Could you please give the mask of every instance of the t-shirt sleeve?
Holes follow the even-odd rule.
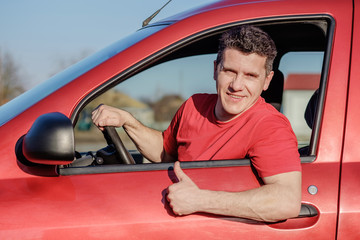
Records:
[[[180,122],[184,107],[185,103],[183,103],[176,113],[167,129],[163,132],[163,145],[165,152],[175,158],[177,158],[177,152],[178,146],[176,138],[178,131]]]
[[[297,145],[297,140],[289,122],[285,117],[277,116],[273,116],[267,119],[263,119],[257,126],[255,135],[257,139],[254,144],[249,150],[248,154],[260,177],[267,177],[282,173],[296,171],[301,171],[301,165]]]

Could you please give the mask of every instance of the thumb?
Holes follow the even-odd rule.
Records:
[[[190,178],[185,174],[181,168],[180,163],[178,160],[176,163],[175,161],[174,168],[174,172],[176,176],[179,180],[179,181],[190,180]]]

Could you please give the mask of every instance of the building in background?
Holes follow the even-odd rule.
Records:
[[[282,111],[289,120],[292,126],[295,133],[298,137],[299,146],[303,144],[306,145],[310,140],[311,134],[311,130],[304,119],[304,115],[306,107],[308,102],[315,90],[319,88],[320,78],[320,74],[289,74],[285,80],[284,85],[283,99],[282,106]],[[299,112],[299,108],[301,109]]]

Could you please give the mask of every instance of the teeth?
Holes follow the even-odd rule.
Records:
[[[241,96],[231,95],[230,96],[237,99],[243,98]]]

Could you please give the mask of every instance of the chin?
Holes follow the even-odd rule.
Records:
[[[225,109],[226,114],[230,116],[234,116],[238,115],[243,112],[245,108],[230,108],[226,109],[225,107],[224,111]]]

